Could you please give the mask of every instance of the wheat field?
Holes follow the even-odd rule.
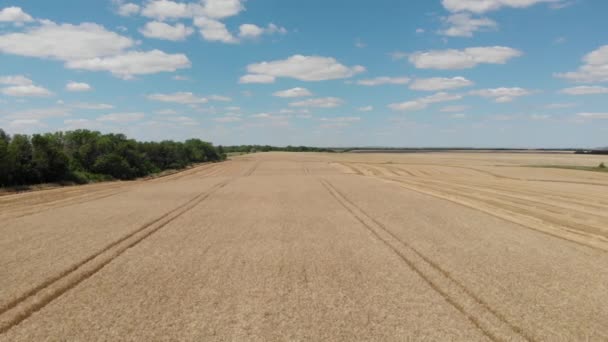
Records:
[[[542,165],[595,166],[604,161],[602,156],[526,153],[463,153],[363,154],[279,153],[244,154],[222,163],[204,165],[162,178],[62,188],[0,197],[0,341],[301,341],[541,341],[608,340],[608,173],[538,167]]]

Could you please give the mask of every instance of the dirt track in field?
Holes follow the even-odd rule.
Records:
[[[598,165],[602,158],[570,155],[462,153],[398,154],[311,154],[268,153],[241,156],[224,163],[203,165],[181,173],[146,181],[99,184],[0,197],[0,341],[78,340],[281,341],[415,341],[422,340],[539,341],[608,340],[608,174],[560,169],[530,168],[525,165]]]

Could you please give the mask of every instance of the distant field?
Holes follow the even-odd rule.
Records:
[[[607,156],[566,154],[441,152],[404,154],[386,153],[295,153],[273,152],[234,156],[227,162],[203,165],[157,179],[69,187],[0,197],[0,341],[78,340],[281,341],[403,341],[434,340],[483,341],[553,341],[608,340],[608,173],[586,171],[608,161]]]

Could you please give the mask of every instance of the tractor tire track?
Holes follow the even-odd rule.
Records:
[[[448,194],[445,189],[438,190],[428,186],[409,182],[402,179],[378,178],[385,181],[397,183],[406,189],[445,200],[482,212],[509,222],[514,223],[520,227],[531,230],[596,250],[604,252],[608,252],[608,244],[605,238],[598,236],[592,236],[582,231],[559,225],[552,224],[550,229],[541,224],[534,224],[530,222],[530,218],[536,221],[541,220],[535,216],[522,215],[515,211],[509,210],[505,208],[497,208],[493,209],[480,207],[480,204],[486,204],[478,199],[466,199],[464,195],[460,193],[454,193]],[[502,214],[501,209],[507,212]],[[516,217],[516,215],[524,217]]]
[[[17,298],[9,302],[0,308],[0,334],[4,333],[21,322],[85,280],[92,276],[129,249],[137,245],[173,221],[194,208],[213,194],[235,179],[228,179],[215,185],[210,189],[195,196],[181,205],[169,211],[157,218],[145,224],[136,230],[111,243],[92,255],[62,272],[58,275],[38,285]]]
[[[398,256],[435,291],[474,325],[486,336],[493,341],[511,341],[515,340],[526,341],[533,341],[532,337],[527,334],[523,329],[507,320],[503,315],[480,298],[460,282],[452,277],[449,273],[412,246],[397,236],[385,226],[355,204],[327,180],[319,180],[332,197],[380,241]]]

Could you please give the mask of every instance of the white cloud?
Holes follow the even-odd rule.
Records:
[[[361,120],[361,118],[359,117],[355,117],[349,116],[351,117],[339,117],[325,118],[321,118],[320,121],[331,122],[357,122]]]
[[[238,39],[229,32],[224,23],[216,20],[204,17],[197,17],[194,21],[194,25],[198,27],[203,38],[208,41],[217,41],[227,43],[237,43]]]
[[[122,123],[126,123],[140,120],[144,118],[145,114],[137,112],[138,113],[115,113],[103,115],[95,119],[98,121],[105,122]]]
[[[418,28],[414,31],[418,34],[420,34],[425,33],[425,29],[422,28]]]
[[[95,126],[95,123],[88,119],[81,118],[79,119],[67,119],[62,122],[66,125],[65,129],[68,130],[72,130],[85,128],[89,128],[89,129],[94,126]]]
[[[163,115],[175,115],[178,113],[174,110],[170,109],[165,109],[163,110],[159,110],[155,112],[156,114]]]
[[[388,107],[393,110],[398,111],[412,111],[419,110],[427,108],[430,104],[449,101],[453,101],[457,100],[462,99],[461,95],[445,93],[446,92],[440,92],[433,95],[409,101],[398,103],[389,104]]]
[[[267,75],[251,74],[250,74],[242,76],[239,80],[239,83],[243,84],[256,83],[266,84],[275,82],[275,77],[273,76]]]
[[[71,92],[81,92],[88,91],[92,90],[92,88],[89,84],[80,82],[76,82],[70,81],[72,82],[67,83],[65,89]]]
[[[520,51],[509,47],[497,46],[492,47],[479,47],[467,48],[463,50],[447,49],[449,50],[435,50],[423,52],[415,52],[409,56],[409,61],[418,68],[423,69],[441,69],[439,70],[472,68],[480,64],[504,64],[512,58],[520,56],[524,53]]]
[[[5,85],[14,85],[21,86],[34,84],[32,80],[24,76],[20,75],[12,75],[10,76],[0,76],[0,84]]]
[[[94,71],[107,71],[118,77],[125,79],[131,79],[135,75],[140,75],[157,73],[162,72],[173,72],[179,69],[189,68],[191,64],[187,56],[183,54],[168,54],[158,50],[153,50],[146,52],[132,51],[124,54],[110,57],[97,58],[69,61],[66,63],[66,67],[72,69],[80,69]]]
[[[188,77],[179,75],[176,75],[172,77],[173,80],[180,81],[188,81],[189,79]]]
[[[449,27],[444,30],[440,31],[441,34],[453,37],[472,37],[475,32],[482,30],[494,29],[498,26],[496,22],[488,18],[483,17],[479,18],[473,18],[470,13],[455,13],[443,19],[444,24]]]
[[[65,117],[70,115],[70,109],[63,107],[51,107],[49,108],[39,108],[29,109],[13,112],[9,115],[7,117],[11,119],[43,119],[50,118]]]
[[[221,117],[213,119],[214,121],[222,123],[229,123],[241,121],[242,120],[238,117],[232,116],[228,116],[224,117]]]
[[[23,56],[54,59],[64,61],[66,68],[96,71],[108,71],[119,77],[127,79],[131,78],[135,75],[156,73],[166,71],[174,71],[181,68],[190,67],[190,62],[184,54],[167,54],[158,50],[144,52],[134,51],[124,52],[136,43],[131,39],[107,30],[102,26],[91,23],[84,23],[79,25],[65,24],[56,24],[45,20],[40,26],[26,29],[25,32],[0,35],[0,52]]]
[[[594,86],[580,86],[576,87],[566,88],[560,91],[560,93],[562,93],[570,95],[581,95],[604,94],[608,94],[608,87]]]
[[[131,16],[139,13],[141,9],[142,8],[138,5],[133,3],[127,3],[123,4],[120,4],[117,10],[117,13],[122,16]]]
[[[562,0],[442,0],[442,4],[445,9],[451,12],[458,12],[465,11],[477,13],[483,13],[500,9],[504,7],[519,8],[524,8],[541,3],[559,3],[564,1]]]
[[[92,110],[99,110],[112,109],[115,107],[114,106],[110,104],[98,103],[75,103],[69,106],[79,109]]]
[[[172,19],[185,18],[192,17],[192,8],[185,3],[180,3],[172,1],[166,0],[154,0],[146,2],[146,3],[141,12],[142,16],[153,18],[160,20]]]
[[[295,107],[305,107],[328,108],[332,108],[340,106],[345,102],[342,99],[334,97],[327,97],[323,98],[319,98],[309,99],[297,102],[293,102],[288,105]]]
[[[19,7],[13,7],[7,7],[1,10],[0,11],[0,22],[8,22],[18,23],[30,22],[34,20],[30,15],[26,13]]]
[[[284,27],[280,27],[272,23],[270,23],[266,28],[260,27],[256,25],[252,24],[244,24],[240,25],[239,30],[239,37],[247,39],[248,38],[257,38],[265,34],[272,34],[276,33],[285,34],[288,32]]]
[[[260,36],[264,33],[264,29],[256,25],[252,24],[244,24],[239,27],[239,36],[245,38],[255,38]]]
[[[244,0],[202,0],[202,6],[201,13],[208,17],[217,19],[221,19],[237,15],[239,13],[245,9],[242,3]]]
[[[46,88],[29,84],[31,85],[20,85],[12,86],[1,89],[1,92],[5,95],[15,97],[45,97],[53,94]]]
[[[273,93],[273,96],[287,98],[304,97],[308,96],[312,96],[312,94],[308,89],[299,87],[294,87],[296,88],[293,88]]]
[[[360,85],[369,86],[375,86],[389,84],[407,84],[410,80],[410,78],[406,77],[375,77],[377,78],[369,79],[365,79],[356,81],[356,84]]]
[[[446,106],[440,109],[441,112],[460,112],[468,110],[471,107],[464,105],[455,105],[451,106]]]
[[[456,113],[458,114],[454,114],[450,115],[450,118],[455,119],[463,119],[467,117],[466,114],[460,113]]]
[[[489,98],[493,98],[495,102],[499,103],[512,102],[515,98],[532,94],[532,92],[528,90],[522,88],[516,87],[506,88],[508,87],[500,87],[502,88],[485,89],[472,91],[468,94]]]
[[[168,122],[178,124],[184,126],[194,126],[199,125],[198,121],[190,117],[184,116],[177,116],[175,117],[169,117],[165,119]]]
[[[248,73],[254,75],[264,75],[268,77],[285,77],[292,78],[303,81],[317,81],[348,78],[365,71],[365,67],[359,66],[349,67],[341,64],[331,57],[313,56],[294,55],[284,60],[280,60],[251,64],[247,66]]]
[[[33,127],[43,127],[45,126],[40,120],[36,119],[17,119],[10,121],[8,125],[11,129],[20,131],[24,129],[27,129]]]
[[[577,104],[575,103],[552,103],[544,106],[544,108],[549,109],[558,109],[571,108],[577,106]]]
[[[608,82],[608,45],[604,45],[584,56],[583,60],[584,64],[580,66],[578,70],[573,72],[561,73],[555,74],[558,77],[578,82],[588,82],[592,83],[597,82]]]
[[[218,95],[210,95],[209,94],[208,99],[214,101],[228,102],[232,101],[232,98],[226,96]]]
[[[152,21],[147,23],[140,31],[143,35],[149,38],[153,38],[174,41],[183,41],[190,35],[194,32],[194,29],[188,27],[181,23],[173,25],[168,24],[161,22],[156,21]]]
[[[584,119],[608,119],[608,113],[594,113],[584,112],[582,113],[578,113],[577,116]]]
[[[374,107],[370,105],[370,106],[359,107],[358,110],[359,111],[364,112],[368,112],[373,111]]]
[[[162,21],[167,20],[173,20],[182,18],[201,17],[205,17],[215,19],[222,19],[236,15],[244,9],[244,7],[241,0],[202,0],[197,3],[183,3],[167,0],[152,0],[147,2],[141,12],[143,16],[157,19]]]
[[[427,91],[438,91],[443,90],[454,89],[473,85],[473,82],[463,77],[444,78],[440,77],[433,77],[435,78],[417,79],[410,85],[410,89],[416,90]]]
[[[115,55],[119,54],[135,44],[131,39],[106,30],[103,26],[91,23],[84,23],[79,25],[65,24],[60,25],[50,22],[46,22],[40,26],[30,28],[23,32],[0,35],[0,52],[23,56],[43,58],[49,58],[67,61]]]
[[[538,121],[547,120],[551,118],[551,116],[547,114],[532,114],[531,116],[530,114],[530,119],[533,120]]]
[[[148,99],[156,101],[175,103],[184,104],[201,104],[209,102],[207,98],[197,96],[190,92],[179,92],[171,94],[154,94],[147,96]]]

